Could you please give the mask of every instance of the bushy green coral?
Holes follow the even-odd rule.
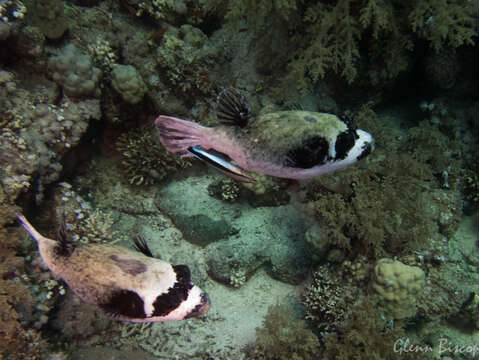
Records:
[[[177,24],[187,23],[194,24],[200,24],[204,22],[209,18],[214,17],[225,7],[227,0],[147,0],[137,1],[137,3],[130,6],[137,10],[136,15],[140,16],[146,13],[156,19],[164,21],[168,23]]]
[[[395,2],[391,0],[367,0],[355,1],[351,0],[325,1],[306,3],[299,1],[270,0],[261,2],[247,1],[239,1],[232,4],[228,15],[230,19],[245,19],[259,38],[263,36],[273,36],[279,27],[290,29],[289,40],[281,51],[289,54],[287,74],[283,80],[284,88],[289,84],[295,84],[298,90],[305,92],[320,78],[332,71],[350,83],[356,79],[365,54],[379,68],[388,70],[377,70],[382,74],[370,74],[377,83],[379,78],[391,79],[407,67],[407,53],[413,50],[413,35],[417,34],[428,41],[433,49],[438,50],[445,46],[458,47],[464,44],[473,44],[472,38],[477,35],[474,29],[474,21],[471,15],[471,3],[460,0],[420,1]]]
[[[144,126],[120,135],[116,142],[116,148],[122,156],[121,163],[130,184],[135,185],[148,185],[163,179],[169,174],[179,169],[189,166],[190,162],[177,157],[166,151],[159,141],[157,137],[154,129],[149,126]]]
[[[17,255],[17,249],[21,243],[22,238],[19,234],[7,230],[7,226],[13,219],[13,213],[19,210],[17,207],[0,202],[0,251],[2,255],[0,259],[0,358],[16,360],[25,359],[39,360],[45,358],[46,342],[41,339],[41,335],[35,328],[31,327],[27,328],[22,326],[20,312],[28,309],[33,311],[35,305],[33,302],[32,295],[28,288],[23,284],[19,282],[14,282],[12,278],[22,272],[25,261],[23,257]]]
[[[433,1],[425,0],[422,0],[413,2],[414,6],[408,17],[413,31],[430,42],[433,49],[438,52],[445,46],[458,47],[464,44],[474,45],[473,37],[478,35],[474,29],[474,20],[472,16],[472,8],[468,1],[456,0],[437,0]]]
[[[294,313],[287,305],[274,305],[269,308],[262,327],[256,330],[257,338],[254,359],[277,360],[310,360],[317,359],[317,355],[320,347],[319,340],[311,330],[307,329],[305,321],[295,318]]]
[[[458,191],[445,191],[441,186],[441,182],[435,175],[453,166],[450,173],[455,173],[460,165],[458,160],[451,161],[451,149],[458,149],[459,145],[449,139],[435,128],[425,124],[408,130],[407,134],[399,142],[390,128],[386,133],[380,128],[373,131],[377,136],[378,152],[364,168],[359,164],[352,168],[330,175],[325,175],[310,182],[307,200],[314,200],[309,204],[321,228],[322,241],[331,245],[331,249],[341,249],[347,256],[356,257],[359,253],[371,258],[386,257],[403,254],[407,251],[427,247],[429,243],[443,236],[450,236],[457,228],[461,212],[460,200]],[[387,154],[380,155],[381,148],[386,149]],[[441,221],[447,217],[447,224]]]
[[[320,358],[326,360],[379,359],[397,360],[402,359],[412,359],[416,360],[425,359],[432,359],[431,353],[418,351],[398,352],[398,346],[406,336],[404,329],[398,326],[392,326],[381,318],[381,308],[379,308],[373,298],[369,297],[361,297],[352,303],[346,320],[339,324],[336,332],[328,334],[325,338],[325,348]],[[407,338],[412,347],[416,344],[415,338]]]

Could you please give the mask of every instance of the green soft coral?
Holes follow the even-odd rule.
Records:
[[[283,304],[271,305],[264,319],[263,327],[256,330],[257,341],[254,350],[253,359],[273,360],[310,360],[317,359],[317,355],[320,349],[320,344],[318,339],[314,333],[307,327],[305,321],[296,318],[291,308]]]
[[[414,6],[408,17],[413,31],[430,42],[433,49],[437,52],[447,45],[456,48],[465,44],[470,45],[474,45],[473,37],[477,35],[474,29],[474,20],[472,16],[472,9],[469,2],[458,0],[438,0],[434,1],[422,0],[417,2],[413,2]]]
[[[413,36],[417,35],[429,41],[433,49],[438,50],[445,46],[458,47],[465,44],[473,45],[473,37],[477,35],[473,28],[474,22],[471,5],[463,0],[440,0],[433,2],[425,0],[400,2],[389,0],[339,0],[335,2],[322,1],[311,3],[296,1],[287,2],[279,0],[256,2],[247,0],[235,2],[230,6],[229,19],[238,20],[246,19],[259,37],[274,33],[277,21],[281,22],[281,26],[290,30],[289,44],[282,51],[288,53],[288,73],[283,80],[283,88],[295,84],[298,91],[304,93],[319,79],[324,77],[330,70],[338,74],[351,84],[358,76],[360,62],[366,54],[375,61],[373,65],[385,68],[388,73],[376,75],[384,79],[390,79],[406,68],[402,52],[413,50]],[[401,66],[391,64],[399,57]]]

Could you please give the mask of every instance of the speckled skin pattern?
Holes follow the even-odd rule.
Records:
[[[246,128],[230,127],[225,129],[240,141],[245,149],[250,152],[250,156],[265,161],[269,161],[278,164],[282,164],[289,151],[298,146],[305,139],[316,135],[324,138],[334,149],[334,144],[337,137],[340,133],[347,130],[347,125],[335,115],[326,113],[321,113],[305,111],[282,111],[261,115],[251,121]]]
[[[76,295],[89,304],[99,307],[117,319],[135,322],[150,322],[180,320],[206,313],[209,309],[209,300],[207,294],[189,282],[189,271],[186,265],[173,266],[163,261],[120,246],[104,244],[89,244],[77,247],[69,254],[63,254],[58,251],[59,242],[44,237],[36,231],[30,223],[21,215],[16,215],[19,221],[30,235],[37,241],[41,257],[48,268],[56,275],[62,278]]]
[[[374,148],[374,140],[370,134],[360,129],[350,129],[347,124],[333,114],[298,111],[284,111],[261,115],[253,119],[244,127],[220,125],[214,128],[207,128],[193,122],[173,117],[161,115],[156,119],[155,124],[159,133],[160,140],[168,151],[189,157],[188,147],[197,146],[223,153],[236,162],[238,166],[245,170],[283,178],[304,179],[317,176],[343,168],[367,156]],[[338,148],[342,156],[336,157]]]
[[[159,293],[167,292],[168,289],[175,280],[171,265],[158,259],[150,258],[138,252],[131,251],[122,247],[103,244],[88,244],[75,249],[71,255],[67,257],[55,255],[54,251],[50,252],[52,257],[42,255],[43,259],[50,258],[49,268],[63,279],[75,293],[85,301],[94,305],[108,302],[108,297],[112,289],[117,288],[127,289],[138,292],[152,286],[152,280],[155,284],[155,290]],[[133,261],[143,265],[145,270],[141,272],[129,270],[127,264]]]

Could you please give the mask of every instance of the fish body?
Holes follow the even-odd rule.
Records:
[[[189,268],[185,265],[173,265],[153,257],[145,242],[140,239],[135,240],[135,244],[141,252],[133,251],[121,246],[102,244],[90,244],[73,248],[64,235],[58,242],[43,236],[19,213],[16,218],[24,228],[37,242],[40,254],[47,267],[57,276],[63,279],[76,295],[86,302],[101,309],[119,320],[135,322],[156,322],[180,320],[201,315],[208,311],[210,304],[207,294],[191,283]]]
[[[204,127],[195,123],[173,117],[162,115],[156,119],[155,124],[159,132],[160,140],[167,150],[185,156],[190,156],[188,148],[200,147],[208,151],[224,154],[225,159],[232,159],[241,169],[282,178],[299,179],[311,178],[343,168],[367,156],[374,148],[374,138],[365,131],[353,128],[348,122],[333,114],[297,110],[293,111],[282,111],[252,116],[244,96],[231,89],[219,96],[219,119],[222,124],[213,128]]]

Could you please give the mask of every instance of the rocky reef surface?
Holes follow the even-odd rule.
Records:
[[[235,359],[405,359],[474,358],[473,348],[479,344],[479,251],[478,247],[479,171],[477,139],[479,134],[478,67],[479,1],[331,1],[123,0],[1,0],[0,7],[0,357],[4,359]],[[218,92],[230,86],[245,91],[255,114],[295,108],[335,113],[373,134],[377,148],[368,158],[342,171],[309,180],[288,181],[255,174],[255,184],[238,183],[190,159],[182,159],[167,152],[159,142],[152,124],[158,113],[181,117],[209,126],[218,125],[215,112]],[[209,293],[213,305],[208,315],[178,323],[124,324],[81,302],[60,279],[55,279],[42,263],[35,244],[14,223],[14,213],[23,212],[46,236],[53,238],[64,221],[75,247],[90,243],[114,243],[131,248],[131,236],[140,235],[147,240],[154,255],[173,264],[188,264],[194,282]]]

